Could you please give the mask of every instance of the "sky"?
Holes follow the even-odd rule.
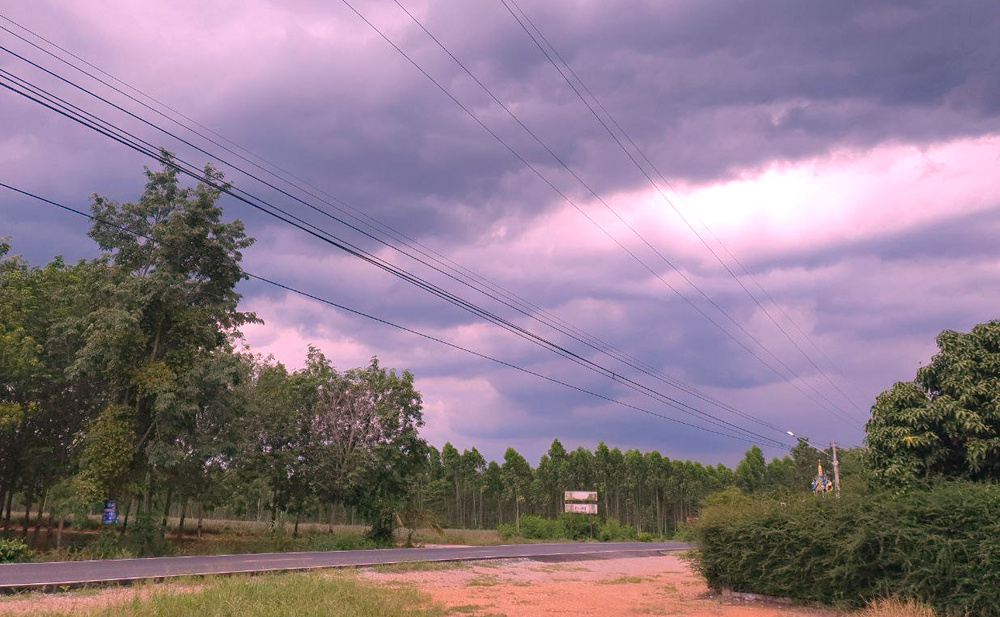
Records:
[[[243,219],[256,242],[244,255],[245,270],[313,296],[427,335],[423,337],[254,280],[242,283],[243,305],[265,321],[242,330],[249,348],[298,369],[313,344],[341,370],[366,364],[374,354],[384,366],[411,370],[424,399],[424,437],[439,447],[447,441],[499,460],[511,445],[535,463],[555,437],[570,449],[599,443],[732,466],[754,442],[770,457],[786,454],[790,430],[818,445],[858,446],[876,394],[910,378],[934,354],[936,334],[1000,318],[1000,4],[991,1],[819,2],[764,0],[594,2],[558,0],[299,0],[23,2],[0,0],[0,68],[199,166],[211,161],[237,187],[529,333],[522,338],[290,225],[224,196],[225,217]],[[6,89],[0,91],[0,182],[85,210],[94,193],[123,202],[138,198],[150,159]],[[0,188],[0,236],[11,236],[14,251],[38,266],[61,254],[72,261],[97,255],[83,219]],[[554,343],[577,363],[531,341]]]

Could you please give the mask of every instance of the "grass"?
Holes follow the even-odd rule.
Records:
[[[454,562],[450,561],[428,562],[423,562],[416,561],[412,562],[405,562],[390,564],[377,565],[370,567],[374,572],[388,574],[397,574],[413,572],[438,571],[454,570],[466,568],[472,565],[468,562]]]
[[[501,584],[501,580],[497,576],[481,575],[470,579],[466,583],[467,586],[474,587],[486,587],[495,586]]]
[[[912,600],[902,600],[893,598],[891,599],[876,600],[872,602],[865,608],[853,614],[853,617],[935,617],[935,612],[928,606]]]
[[[645,579],[641,577],[635,576],[622,575],[612,579],[608,579],[597,581],[597,584],[611,585],[624,584],[631,584],[642,583]]]
[[[388,589],[359,581],[349,576],[318,573],[292,573],[294,574],[208,578],[192,590],[180,590],[168,585],[151,587],[146,594],[137,589],[130,599],[123,602],[96,607],[35,613],[41,617],[138,617],[142,616],[169,617],[186,617],[192,615],[211,615],[217,617],[258,617],[284,615],[300,617],[363,617],[386,616],[411,617],[439,617],[448,613],[443,608],[430,602],[429,597],[410,587]]]
[[[445,529],[440,533],[432,529],[418,529],[413,535],[413,541],[417,544],[435,544],[481,546],[499,545],[503,542],[496,530],[462,529]]]
[[[553,573],[554,572],[589,572],[590,568],[582,566],[573,566],[561,564],[551,564],[545,566],[529,568],[531,570],[537,572]]]

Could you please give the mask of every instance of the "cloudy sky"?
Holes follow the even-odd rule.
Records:
[[[576,364],[229,197],[226,216],[243,218],[257,242],[244,256],[247,271],[521,368],[512,368],[261,283],[243,284],[244,303],[267,323],[244,330],[250,347],[296,368],[314,343],[341,369],[362,365],[375,353],[385,365],[411,369],[424,396],[427,439],[500,457],[509,444],[535,460],[555,437],[568,446],[607,444],[730,465],[756,440],[770,457],[783,452],[762,438],[791,443],[783,431],[858,446],[874,395],[913,374],[935,352],[934,335],[1000,317],[1000,3],[993,1],[830,2],[765,0],[604,2],[553,0],[295,0],[26,2],[0,0],[0,68],[200,166],[212,160],[239,188],[578,357]],[[147,158],[5,89],[0,92],[0,181],[85,210],[92,192],[125,201],[139,196]],[[84,220],[0,189],[0,236],[13,236],[14,251],[40,265],[59,253],[72,260],[96,255]],[[185,144],[25,62],[30,61],[183,138]],[[57,59],[68,60],[149,106],[144,107]]]

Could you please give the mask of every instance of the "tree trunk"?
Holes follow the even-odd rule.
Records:
[[[65,516],[60,516],[59,519],[56,538],[56,549],[57,551],[61,549],[63,531],[65,520]]]
[[[38,506],[37,515],[36,525],[34,533],[36,540],[43,524],[43,515],[45,503],[46,503],[47,491],[43,492]]]
[[[198,512],[197,535],[198,539],[202,539],[204,511],[203,503],[199,501]]]
[[[162,520],[161,525],[163,528],[165,533],[168,526],[168,516],[173,496],[174,490],[172,484],[168,489],[162,516]]]
[[[293,537],[298,537],[298,532],[301,514],[301,511],[297,510],[294,523],[293,532]]]
[[[335,522],[336,503],[332,501],[328,521],[328,532],[333,533]]]
[[[9,531],[11,520],[12,501],[14,492],[13,487],[13,482],[11,482],[8,488],[6,503],[4,507],[5,511],[3,529],[5,533]]]
[[[134,503],[138,500],[138,496],[131,496],[127,504],[124,518],[123,523],[121,530],[120,535],[124,536],[126,532],[128,527],[128,523],[131,511]]]
[[[189,499],[185,499],[182,503],[182,508],[180,514],[179,522],[177,530],[177,538],[182,540],[184,533],[184,528],[187,508]]]
[[[515,490],[515,528],[518,535],[520,530],[519,527],[519,502],[517,493]]]
[[[25,515],[23,523],[23,530],[22,537],[26,539],[27,537],[30,525],[30,511],[32,503],[30,497],[29,499],[26,495],[25,500]]]

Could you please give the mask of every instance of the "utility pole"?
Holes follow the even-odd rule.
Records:
[[[840,498],[840,488],[839,465],[837,454],[836,441],[831,441],[832,455],[832,459],[834,474],[834,479],[835,497]]]
[[[832,461],[834,473],[834,483],[835,497],[840,498],[840,492],[839,461],[837,455],[836,442],[831,440],[832,457]],[[829,457],[830,455],[809,443],[806,439],[803,438],[804,443],[819,453]],[[794,438],[799,439],[799,437],[789,430],[785,433]]]

